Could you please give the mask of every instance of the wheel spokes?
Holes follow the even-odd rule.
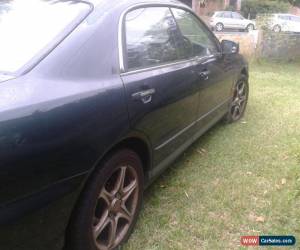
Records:
[[[125,202],[128,200],[128,199],[136,189],[137,187],[137,182],[135,179],[133,182],[132,180],[132,184],[131,182],[125,189],[124,187],[122,201]]]
[[[114,248],[122,239],[125,236],[128,229],[133,220],[137,204],[138,194],[138,177],[134,169],[129,166],[121,166],[108,179],[102,189],[98,199],[98,204],[96,208],[96,212],[93,229],[94,237],[99,250],[105,249],[109,250]]]
[[[131,219],[131,214],[128,210],[125,205],[122,205],[120,211],[118,215],[123,218],[129,222],[130,222],[132,218]]]
[[[237,88],[237,91],[239,96],[243,96],[244,94],[245,88],[245,84],[244,83],[240,83]]]
[[[119,172],[118,178],[116,183],[115,192],[116,193],[120,192],[121,193],[123,192],[124,184],[126,175],[126,171],[127,167],[121,167],[120,170],[120,174]]]
[[[105,187],[103,187],[99,197],[99,199],[101,198],[108,204],[106,205],[110,205],[112,200],[113,200],[113,194],[111,194],[111,193],[107,191]]]
[[[240,106],[235,106],[233,115],[235,119],[236,118],[239,116],[240,112]]]
[[[231,107],[231,113],[232,117],[234,120],[238,120],[241,115],[242,115],[245,108],[245,104],[247,100],[247,90],[246,83],[242,81],[238,82],[240,83],[237,83],[235,88],[233,102],[232,100]]]
[[[110,221],[110,231],[109,236],[108,247],[113,247],[116,240],[117,234],[118,219],[115,217],[116,218],[111,218]]]
[[[102,232],[110,222],[109,214],[108,210],[106,211],[105,211],[102,217],[96,226],[94,226],[94,237],[97,239],[100,235]]]

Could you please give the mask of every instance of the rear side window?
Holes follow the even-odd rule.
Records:
[[[129,12],[126,16],[125,26],[126,34],[127,66],[128,70],[132,70],[156,66],[178,60],[181,57],[179,57],[176,43],[178,34],[176,23],[169,8],[165,7],[149,7],[138,9]]]
[[[222,12],[218,12],[220,13],[216,13],[215,16],[215,17],[219,17],[220,18],[224,16],[224,13]]]
[[[12,0],[8,1],[0,1],[0,72],[9,74],[13,74],[35,57],[49,45],[62,39],[65,33],[69,28],[73,27],[75,23],[80,22],[90,11],[90,6],[86,3],[71,1],[39,0]]]

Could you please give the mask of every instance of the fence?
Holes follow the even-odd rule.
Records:
[[[256,31],[248,33],[215,33],[220,41],[225,39],[234,41],[240,43],[240,52],[248,58],[266,58],[274,60],[290,61],[299,60],[300,58],[300,34],[288,33],[277,33],[265,31]]]

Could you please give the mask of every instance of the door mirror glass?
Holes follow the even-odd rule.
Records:
[[[239,44],[232,41],[227,40],[223,40],[221,43],[222,51],[222,53],[226,55],[231,54],[238,54],[239,52]]]

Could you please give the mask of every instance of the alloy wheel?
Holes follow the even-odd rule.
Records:
[[[276,25],[273,29],[273,31],[277,33],[281,32],[281,27],[278,25]]]
[[[95,210],[93,225],[93,235],[96,245],[99,250],[107,250],[114,249],[125,237],[133,221],[138,204],[138,196],[140,191],[138,179],[138,176],[135,169],[130,166],[123,166],[116,169],[116,170],[108,179],[105,183],[100,192]]]
[[[223,24],[219,23],[216,25],[216,31],[220,32],[223,31],[224,27]]]
[[[249,24],[247,28],[248,32],[253,31],[255,28],[253,24]]]
[[[248,93],[247,86],[246,82],[244,80],[240,80],[236,85],[235,89],[234,90],[234,94],[233,101],[231,105],[230,113],[233,120],[235,121],[239,120],[242,116],[245,110],[247,102],[247,97]]]

